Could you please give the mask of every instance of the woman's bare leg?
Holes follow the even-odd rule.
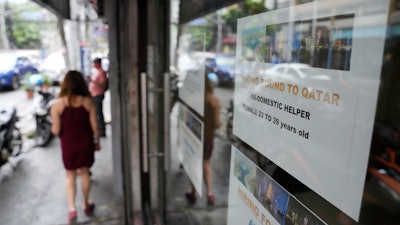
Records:
[[[203,169],[205,184],[206,184],[207,194],[208,196],[212,196],[213,195],[212,186],[212,182],[213,180],[211,164],[211,159],[204,159],[203,164]]]
[[[76,171],[74,170],[66,170],[66,186],[67,198],[69,206],[69,211],[71,212],[76,211],[75,199],[76,195]]]
[[[81,179],[82,189],[84,200],[84,206],[85,210],[87,208],[89,203],[91,203],[89,199],[89,195],[91,186],[91,181],[90,177],[89,168],[83,167],[84,168],[80,168],[80,173]]]

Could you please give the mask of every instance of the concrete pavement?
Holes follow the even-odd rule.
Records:
[[[54,138],[49,145],[44,148],[40,147],[35,147],[33,139],[24,139],[23,155],[11,159],[11,163],[9,163],[0,168],[0,225],[58,225],[67,224],[68,210],[65,191],[65,173],[62,162],[61,157],[60,143],[58,138]],[[123,199],[115,196],[113,191],[111,137],[111,126],[107,125],[108,136],[102,139],[102,150],[95,153],[96,161],[92,169],[93,174],[92,181],[91,199],[93,199],[96,205],[95,214],[93,217],[86,217],[83,211],[82,204],[82,197],[80,189],[80,180],[77,185],[78,191],[77,196],[78,220],[80,224],[96,224],[119,225],[124,224],[124,218]],[[31,109],[25,109],[21,124],[21,129],[24,133],[31,132],[34,127],[33,108]],[[110,121],[110,111],[105,109],[106,117]],[[105,104],[109,108],[109,93],[106,97]]]
[[[215,198],[215,208],[211,211],[207,210],[206,205],[206,199],[205,186],[203,181],[203,197],[197,198],[197,202],[192,206],[189,205],[185,197],[185,193],[190,187],[189,179],[184,171],[181,167],[177,156],[177,135],[176,128],[177,126],[176,115],[171,115],[171,155],[176,157],[171,157],[171,169],[169,179],[167,213],[169,221],[169,225],[181,224],[196,225],[227,225],[227,214],[229,183],[230,161],[230,142],[226,137],[226,132],[225,128],[227,119],[227,113],[223,109],[220,117],[223,124],[216,132],[216,137],[214,140],[214,148],[211,160],[213,175],[213,190]],[[173,114],[177,112],[172,112]]]
[[[65,190],[65,174],[61,159],[60,141],[56,137],[46,148],[35,147],[33,139],[24,139],[24,154],[12,159],[15,169],[8,164],[0,168],[0,225],[63,225],[67,223],[68,211]],[[173,157],[171,161],[171,168],[169,180],[167,212],[168,225],[186,224],[221,225],[226,224],[229,180],[230,144],[223,136],[225,131],[221,128],[216,139],[212,162],[214,178],[214,191],[216,199],[216,206],[213,211],[206,211],[206,198],[199,198],[195,206],[188,206],[184,194],[190,186],[188,179],[184,171],[180,168],[177,158]],[[107,125],[107,137],[102,140],[102,150],[96,153],[96,161],[93,169],[91,198],[96,202],[95,217],[85,217],[81,203],[82,197],[78,182],[78,193],[77,197],[78,217],[79,224],[89,224],[124,225],[124,216],[123,199],[115,196],[113,191],[111,137],[111,125]],[[34,126],[33,109],[24,109],[24,113],[21,130],[25,133],[33,132]],[[105,118],[108,123],[111,119],[109,92],[104,100]],[[172,155],[176,155],[176,148],[172,146]],[[224,121],[224,115],[220,115]]]
[[[56,137],[47,148],[34,147],[30,149],[25,149],[25,153],[11,161],[16,166],[14,171],[9,164],[1,168],[0,203],[0,224],[11,225],[23,225],[25,224],[36,225],[66,224],[68,211],[64,185],[65,183],[65,174],[61,159],[61,154],[59,141]],[[78,182],[78,187],[77,204],[80,224],[109,224],[118,225],[122,224],[123,214],[122,200],[114,196],[112,186],[112,172],[110,142],[107,138],[102,141],[103,147],[102,151],[96,153],[96,161],[93,169],[91,198],[95,201],[96,205],[95,216],[91,218],[85,216],[81,204],[80,182]]]

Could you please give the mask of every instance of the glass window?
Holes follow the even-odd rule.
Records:
[[[218,10],[175,28],[179,30],[174,52],[178,52],[177,58],[172,60],[184,74],[189,63],[179,63],[190,57],[192,64],[201,65],[195,69],[197,80],[185,80],[182,76],[184,93],[171,112],[172,153],[168,213],[172,214],[177,210],[184,210],[200,224],[336,224],[351,225],[400,224],[400,133],[398,80],[400,69],[398,49],[400,45],[398,28],[400,7],[397,1],[386,1],[377,5],[373,0],[347,1],[267,1],[242,1]],[[213,56],[205,64],[196,63],[199,56]],[[213,70],[200,68],[213,62]]]

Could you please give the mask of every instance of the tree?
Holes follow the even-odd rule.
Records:
[[[36,23],[31,23],[20,20],[15,20],[14,23],[12,31],[13,32],[11,36],[10,40],[17,48],[24,49],[40,48],[41,47],[41,43],[40,26]]]
[[[24,13],[40,13],[40,9],[37,5],[30,3],[25,4],[21,5],[9,5],[7,1],[6,1],[4,6],[5,12],[3,16],[5,16],[5,20],[6,32],[8,40],[13,47],[22,49],[33,48],[41,48],[41,36],[40,32],[42,29],[43,23],[37,20],[28,20],[23,17]]]
[[[218,37],[218,25],[226,24],[225,26],[229,27],[233,33],[237,33],[237,19],[246,16],[260,13],[268,11],[266,7],[264,6],[265,0],[261,0],[257,1],[253,0],[245,0],[245,1],[229,7],[226,13],[223,16],[222,14],[223,24],[217,24],[222,22],[219,21],[217,13],[215,12],[196,20],[202,22],[198,23],[191,23],[187,24],[184,28],[183,33],[191,35],[191,51],[203,51],[204,47],[206,51],[220,50],[216,46],[218,39],[221,39],[224,35],[222,33],[222,37]],[[223,29],[223,33],[227,33],[226,32],[226,29]],[[204,40],[204,34],[205,36],[205,43]]]
[[[238,32],[237,31],[237,19],[247,16],[262,13],[268,11],[268,10],[265,6],[265,0],[256,1],[252,0],[246,0],[242,2],[241,2],[236,5],[229,8],[229,9],[222,17],[225,21],[227,25],[232,31],[234,33]]]
[[[212,21],[213,21],[213,15],[210,15],[200,19],[205,23],[193,25],[195,24],[187,24],[184,28],[183,34],[184,33],[192,35],[191,36],[190,49],[193,51],[202,51],[205,49],[206,51],[210,51],[211,49],[215,44],[215,39],[214,35],[216,30],[216,26],[215,25]]]
[[[0,5],[0,26],[1,44],[1,48],[4,49],[8,49],[10,48],[8,39],[6,30],[5,13],[5,9],[4,5]]]

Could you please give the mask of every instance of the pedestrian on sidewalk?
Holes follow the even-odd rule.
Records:
[[[204,125],[204,136],[203,159],[203,174],[207,192],[207,208],[212,209],[215,205],[215,198],[213,192],[213,177],[211,163],[211,159],[214,143],[214,139],[215,129],[220,128],[220,104],[219,100],[213,93],[213,87],[210,80],[207,78],[205,88],[205,102]],[[193,183],[191,189],[186,193],[186,197],[190,204],[195,204],[196,200],[196,192]]]
[[[85,214],[89,216],[93,214],[94,204],[89,198],[89,194],[91,186],[91,181],[89,172],[89,168],[94,164],[94,151],[100,149],[99,132],[96,116],[96,109],[84,79],[81,73],[76,71],[67,72],[61,85],[61,89],[59,97],[54,103],[51,108],[52,126],[52,132],[56,135],[60,137],[63,162],[66,172],[66,191],[69,208],[69,212],[68,217],[69,225],[73,224],[77,224],[77,210],[75,202],[76,192],[76,180],[78,173],[81,177],[82,190],[84,199],[83,206]]]
[[[92,75],[88,77],[89,81],[89,90],[93,98],[95,105],[97,114],[97,118],[101,137],[106,137],[105,126],[104,116],[103,111],[103,105],[104,95],[107,88],[108,82],[106,73],[102,68],[102,62],[101,58],[95,58],[93,61],[93,66]]]

